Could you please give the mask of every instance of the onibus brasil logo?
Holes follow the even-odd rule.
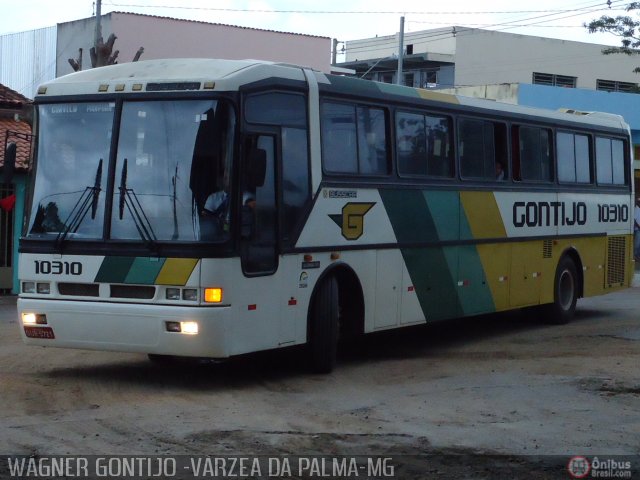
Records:
[[[375,202],[351,202],[344,205],[341,214],[330,214],[329,216],[341,229],[342,236],[347,240],[353,241],[358,239],[363,235],[364,229],[364,217],[369,210],[375,205]]]

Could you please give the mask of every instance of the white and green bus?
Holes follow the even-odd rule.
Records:
[[[307,344],[312,368],[326,372],[334,368],[338,338],[446,319],[537,306],[542,319],[559,323],[570,320],[578,298],[608,293],[629,286],[633,275],[633,194],[629,129],[620,116],[594,113],[553,112],[326,74],[301,67],[266,62],[201,59],[172,59],[123,64],[75,73],[41,85],[36,100],[33,177],[28,217],[20,243],[18,308],[24,342],[33,345],[146,353],[156,359],[176,356],[227,358],[251,352]]]

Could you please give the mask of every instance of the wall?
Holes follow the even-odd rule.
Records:
[[[348,62],[397,56],[399,47],[399,34],[349,41],[345,42],[345,56],[344,61]],[[425,31],[405,33],[404,38],[405,52],[406,50],[406,45],[413,45],[413,50],[414,54],[422,53],[426,52],[447,55],[455,55],[456,47],[455,39],[452,34],[452,28]]]
[[[601,45],[544,38],[483,30],[472,29],[457,34],[456,63],[456,85],[479,85],[501,83],[532,83],[532,72],[557,74],[577,77],[577,88],[596,89],[596,79],[610,80],[637,83],[640,78],[632,71],[638,64],[638,58],[624,55],[603,55]]]
[[[51,27],[40,29],[0,36],[0,83],[18,92],[28,98],[33,99],[39,84],[55,78],[56,64],[56,27]]]
[[[141,60],[188,57],[193,58],[253,59],[284,62],[311,67],[329,73],[331,42],[330,38],[247,28],[134,14],[113,12],[103,16],[102,27],[104,41],[113,32],[118,37],[114,48],[120,52],[118,57],[119,63],[131,62],[139,47],[145,47]],[[78,57],[78,48],[83,47],[83,69],[90,68],[89,48],[93,45],[95,18],[59,24],[58,43],[58,76],[73,72],[66,59]]]

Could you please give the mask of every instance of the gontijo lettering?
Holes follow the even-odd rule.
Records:
[[[513,225],[516,227],[524,227],[561,226],[582,225],[586,224],[587,218],[587,205],[583,202],[556,202],[532,201],[530,202],[515,202],[513,205]]]

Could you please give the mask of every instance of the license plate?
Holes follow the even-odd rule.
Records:
[[[42,327],[24,326],[25,335],[30,338],[45,339],[55,339],[55,336],[52,327]]]

